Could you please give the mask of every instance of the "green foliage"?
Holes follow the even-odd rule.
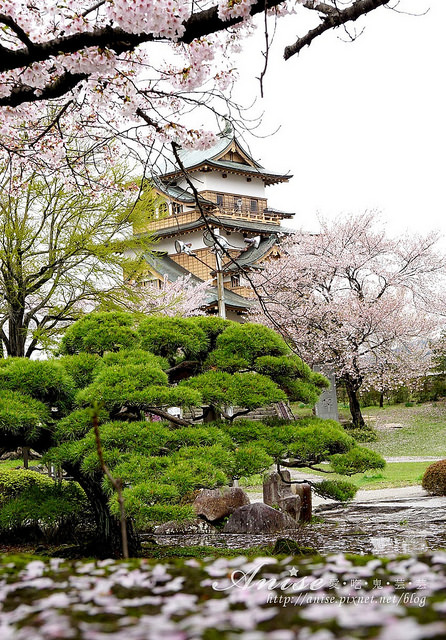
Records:
[[[346,453],[353,447],[355,443],[354,439],[345,432],[339,424],[333,421],[326,421],[320,420],[319,423],[315,421],[311,421],[305,426],[300,426],[294,427],[295,433],[295,439],[290,441],[288,447],[289,455],[303,461],[310,460],[314,463],[319,463],[323,461],[337,453]],[[277,428],[273,430],[277,433]]]
[[[219,408],[228,405],[243,407],[249,410],[283,400],[287,398],[286,394],[271,380],[266,376],[250,372],[230,374],[222,371],[209,371],[182,382],[181,386],[195,389],[201,393],[203,403],[213,405]]]
[[[268,376],[278,384],[286,393],[290,401],[301,401],[307,404],[314,405],[317,401],[320,394],[321,388],[329,385],[328,380],[320,374],[312,372],[310,368],[297,355],[276,357],[270,356],[262,356],[257,358],[255,362],[256,370]]]
[[[206,447],[216,445],[220,445],[227,448],[231,446],[232,442],[231,438],[223,430],[219,424],[199,425],[188,427],[183,427],[169,432],[168,445],[171,450],[178,450],[182,447],[194,446],[199,447]]]
[[[125,312],[101,312],[90,314],[77,321],[67,329],[62,339],[60,350],[62,354],[70,355],[85,352],[102,355],[106,352],[135,347],[138,345],[138,338],[135,326],[135,316]]]
[[[53,485],[53,480],[47,476],[31,470],[21,469],[0,469],[0,506],[4,505],[6,502],[27,492],[33,487],[42,488],[48,487]]]
[[[101,367],[92,384],[78,393],[75,401],[81,406],[89,405],[96,401],[102,403],[111,410],[124,404],[143,406],[146,400],[148,405],[155,403],[156,391],[159,386],[167,385],[168,377],[160,367],[150,366],[143,364],[129,364],[120,366],[107,366]]]
[[[312,383],[321,389],[327,388],[331,385],[330,384],[329,380],[322,374],[318,372],[311,372],[311,379]]]
[[[30,526],[39,528],[44,531],[46,527],[57,528],[66,525],[73,527],[75,518],[79,517],[89,507],[84,493],[78,484],[73,482],[55,482],[48,478],[49,483],[35,483],[6,501],[2,502],[0,510],[0,529],[9,530]]]
[[[197,316],[189,319],[190,322],[204,331],[209,341],[208,346],[208,351],[213,351],[216,346],[216,340],[221,333],[231,325],[231,321],[215,316]]]
[[[168,360],[172,366],[183,359],[187,360],[196,358],[201,352],[206,352],[209,346],[209,339],[206,333],[197,323],[190,319],[174,318],[165,318],[155,316],[146,318],[139,324],[139,332],[142,348]]]
[[[201,488],[212,488],[227,484],[228,478],[224,471],[214,466],[211,461],[206,458],[206,449],[202,449],[202,453],[200,457],[191,457],[187,459],[178,456],[173,459],[172,464],[166,472],[166,475],[172,483],[181,489],[183,495],[190,494],[193,490]]]
[[[375,429],[367,425],[363,426],[359,428],[351,423],[344,426],[345,430],[354,438],[359,442],[376,442],[378,439],[378,435]]]
[[[137,495],[133,490],[124,489],[124,496],[126,512],[133,520],[136,526],[139,530],[151,530],[154,525],[173,520],[179,521],[193,519],[196,515],[193,507],[189,504],[157,504],[149,505],[145,502],[144,495]],[[120,513],[118,501],[114,495],[110,503],[110,509],[112,514],[118,518]]]
[[[383,469],[385,466],[385,460],[377,453],[366,448],[355,446],[347,452],[343,454],[335,454],[330,457],[330,463],[332,468],[336,473],[346,475],[352,475],[356,473],[362,473],[369,469]]]
[[[265,452],[264,448],[259,445],[251,444],[237,447],[234,454],[234,462],[233,469],[229,471],[229,475],[234,478],[246,477],[257,473],[261,473],[270,468],[273,463],[273,458]]]
[[[231,424],[226,424],[222,425],[222,429],[236,442],[240,444],[244,444],[253,441],[271,440],[272,432],[270,427],[263,422],[244,419],[239,419]]]
[[[16,391],[0,390],[0,430],[11,435],[20,436],[24,443],[32,444],[37,439],[41,432],[43,425],[49,420],[50,414],[48,408],[41,402]]]
[[[85,352],[81,352],[80,354],[62,357],[59,361],[72,379],[76,389],[80,389],[88,385],[92,382],[95,373],[95,369],[100,360],[98,355]]]
[[[69,440],[77,440],[87,434],[92,429],[92,412],[91,408],[77,409],[56,423],[54,430],[54,441],[61,442]],[[100,409],[98,413],[98,422],[100,424],[108,420],[109,416],[108,412],[104,409]]]
[[[426,469],[422,479],[422,488],[434,495],[438,495],[442,496],[446,495],[446,460],[441,460],[436,462],[435,462]]]
[[[132,349],[130,350],[124,349],[117,352],[107,352],[99,362],[99,367],[104,366],[113,367],[129,365],[143,365],[144,367],[148,367],[165,370],[169,367],[167,360],[163,358],[141,349]]]
[[[288,378],[301,378],[309,381],[313,376],[313,373],[308,365],[306,365],[297,355],[289,356],[284,356],[276,357],[268,355],[258,357],[255,362],[256,370],[259,372],[269,376],[276,381]]]
[[[218,336],[216,343],[216,348],[209,357],[209,362],[212,366],[216,366],[222,370],[233,372],[254,367],[256,359],[267,354],[271,356],[281,356],[290,354],[289,348],[280,336],[272,330],[264,326],[251,323],[239,324],[234,323]]]
[[[155,522],[192,517],[191,498],[196,489],[223,486],[232,478],[241,478],[263,473],[276,462],[290,457],[298,468],[330,460],[334,468],[348,474],[380,465],[381,457],[358,447],[356,442],[338,423],[313,417],[295,421],[277,419],[265,421],[233,420],[183,426],[172,418],[164,422],[148,422],[143,413],[167,412],[168,407],[211,407],[223,414],[229,405],[246,412],[288,398],[314,403],[326,381],[290,352],[282,338],[266,327],[252,324],[240,325],[217,318],[142,318],[128,313],[93,313],[68,328],[62,347],[63,357],[43,362],[31,362],[16,358],[0,364],[0,424],[4,435],[13,433],[18,443],[32,435],[39,438],[44,462],[65,468],[86,487],[90,486],[89,495],[109,505],[112,514],[119,514],[113,485],[103,474],[97,452],[97,444],[93,429],[91,404],[95,407],[104,459],[112,474],[123,482],[125,509],[139,527],[151,527]],[[56,512],[68,519],[71,506],[47,491],[34,496],[49,523]],[[25,509],[25,498],[21,493],[8,512],[11,522],[19,522],[16,512],[19,504]],[[64,410],[50,413],[54,405]]]
[[[74,385],[72,380],[61,363],[55,360],[47,360],[41,361],[24,358],[6,359],[7,365],[0,368],[0,389],[7,389],[21,392],[41,401],[51,407],[55,407],[64,412],[70,408],[73,400],[74,392]]]
[[[323,497],[343,502],[347,502],[353,499],[357,491],[357,487],[351,483],[337,480],[323,480],[315,485],[314,487],[317,494]]]

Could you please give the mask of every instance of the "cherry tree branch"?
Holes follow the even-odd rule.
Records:
[[[166,40],[151,33],[129,33],[118,27],[107,26],[94,28],[88,31],[59,36],[44,42],[33,42],[15,21],[8,16],[0,14],[0,22],[9,28],[25,46],[21,48],[11,49],[0,44],[0,73],[28,67],[35,63],[45,62],[63,55],[69,55],[88,48],[108,49],[114,51],[117,55],[132,51],[144,43]],[[321,13],[321,23],[284,50],[284,59],[288,59],[325,32],[355,20],[381,6],[388,4],[389,0],[357,0],[345,9],[340,10],[330,4],[313,0],[306,0],[302,5],[306,9]],[[15,107],[23,103],[57,98],[69,92],[78,84],[89,77],[90,73],[81,73],[75,74],[67,72],[50,82],[40,92],[26,85],[15,87],[10,95],[0,99],[0,106]],[[227,30],[243,22],[244,18],[236,17],[223,20],[219,17],[217,5],[192,14],[184,23],[185,31],[178,41],[189,44],[196,39]],[[259,0],[250,7],[250,15],[254,16],[271,10],[283,4],[283,0]],[[100,1],[84,12],[85,16],[99,8],[104,3]]]
[[[62,97],[68,93],[78,85],[82,81],[88,79],[89,74],[83,73],[74,74],[67,71],[37,93],[35,87],[23,86],[17,87],[12,90],[11,94],[0,99],[0,106],[16,107],[26,102],[34,102]]]
[[[390,0],[358,0],[344,10],[335,10],[327,12],[325,4],[322,9],[320,5],[309,7],[307,2],[305,5],[308,8],[315,9],[324,13],[325,16],[320,24],[312,30],[308,31],[306,35],[296,40],[294,44],[287,46],[284,51],[284,59],[287,60],[294,55],[299,53],[305,46],[309,46],[314,40],[325,32],[343,25],[351,21],[355,21],[360,17],[369,13],[379,7],[388,4]]]

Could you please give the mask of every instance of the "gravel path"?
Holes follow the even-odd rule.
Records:
[[[422,457],[410,456],[400,456],[398,457],[385,457],[386,462],[428,462],[432,461],[433,462],[444,459],[444,458],[429,456]]]
[[[358,490],[352,502],[366,502],[408,498],[414,498],[427,497],[428,495],[419,484],[405,487],[364,490]],[[263,502],[263,493],[258,491],[253,491],[245,490],[251,502]],[[313,493],[313,505],[318,506],[324,504],[336,503],[336,501],[320,497]],[[304,479],[305,476],[302,473],[302,478],[293,475],[294,479]],[[315,479],[323,479],[319,476],[311,476]]]
[[[358,490],[353,500],[354,502],[375,501],[390,499],[418,497],[425,497],[429,495],[424,491],[420,485],[411,485],[406,487]],[[400,457],[385,457],[386,462],[434,462],[443,458],[431,457],[402,456]],[[252,491],[245,489],[252,503],[253,502],[263,502],[263,495],[262,491]],[[308,478],[308,474],[291,469],[290,470],[292,480],[303,480]],[[316,506],[323,504],[333,503],[336,501],[322,498],[313,494],[313,504]],[[323,480],[325,476],[312,475],[311,479],[315,481]]]

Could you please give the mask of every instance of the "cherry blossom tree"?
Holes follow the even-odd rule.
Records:
[[[279,329],[307,363],[325,365],[334,370],[346,387],[353,423],[357,427],[364,426],[357,393],[366,382],[371,383],[384,368],[387,377],[398,374],[401,380],[407,380],[409,368],[411,378],[425,369],[425,357],[416,357],[438,324],[435,312],[440,284],[444,285],[446,259],[436,251],[437,234],[431,233],[424,237],[415,235],[389,238],[374,212],[341,217],[333,221],[320,220],[321,229],[319,234],[299,232],[282,242],[281,258],[268,262],[255,278],[258,289],[263,295],[262,312],[258,312],[261,320]]]
[[[412,393],[421,389],[432,365],[432,353],[426,340],[417,340],[410,343],[410,351],[406,349],[402,352],[390,351],[390,358],[382,354],[371,354],[367,364],[364,368],[365,377],[362,386],[362,391],[374,391],[379,393],[379,406],[383,408],[385,397],[403,388],[407,389]]]
[[[232,105],[224,93],[236,75],[233,55],[240,47],[240,42],[252,29],[252,18],[259,14],[271,21],[281,16],[298,21],[299,14],[305,13],[313,15],[314,27],[284,49],[284,58],[291,58],[325,32],[347,24],[387,4],[390,0],[350,0],[339,7],[336,0],[258,0],[225,0],[196,2],[189,0],[48,0],[44,3],[25,0],[0,0],[0,117],[1,148],[6,156],[15,153],[25,163],[45,161],[49,169],[57,169],[66,155],[65,141],[67,137],[77,137],[95,147],[100,141],[108,143],[119,135],[122,140],[132,141],[129,147],[144,146],[143,157],[159,143],[173,141],[185,145],[205,147],[214,141],[213,135],[196,127],[187,114],[198,106],[218,112],[218,99],[223,99],[225,115]],[[266,61],[270,43],[267,35],[265,46]],[[51,106],[50,112],[41,105]]]
[[[145,286],[141,286],[137,288],[137,301],[132,307],[134,311],[146,314],[159,314],[171,317],[179,316],[184,318],[193,316],[204,315],[207,301],[207,292],[211,285],[211,282],[195,282],[191,274],[186,276],[178,278],[175,282],[169,282],[166,278],[160,288],[155,284],[149,284]]]

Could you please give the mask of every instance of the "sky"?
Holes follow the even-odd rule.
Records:
[[[272,186],[266,189],[270,204],[280,209],[297,212],[293,222],[286,225],[317,231],[317,215],[332,218],[339,214],[374,209],[380,211],[390,233],[441,231],[446,237],[446,73],[446,39],[443,32],[446,21],[446,2],[442,0],[403,0],[397,8],[415,13],[429,12],[422,16],[405,15],[383,8],[377,9],[357,26],[366,30],[352,43],[341,30],[323,35],[297,56],[285,62],[282,57],[284,46],[293,42],[299,33],[299,21],[287,18],[280,20],[264,85],[265,97],[258,99],[256,108],[264,111],[260,132],[265,138],[250,138],[249,143],[254,156],[267,168],[292,173],[293,177],[287,185]],[[246,103],[255,95],[259,96],[259,82],[255,79],[264,64],[261,54],[262,34],[260,30],[246,43],[238,64],[240,79],[235,95]],[[269,136],[279,126],[279,132]]]

